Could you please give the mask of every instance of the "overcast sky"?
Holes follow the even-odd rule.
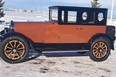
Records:
[[[12,8],[23,9],[27,9],[38,10],[47,11],[49,6],[57,5],[70,6],[74,6],[87,7],[91,7],[91,1],[93,0],[2,0],[6,2],[4,6],[6,8]],[[113,0],[99,0],[100,3],[102,8],[108,8],[109,12],[109,16],[110,15],[111,3],[112,5],[111,1]],[[116,14],[116,7],[115,5],[114,7],[114,14]],[[116,15],[113,15],[113,17],[116,17]],[[115,4],[116,6],[116,0],[115,0]]]

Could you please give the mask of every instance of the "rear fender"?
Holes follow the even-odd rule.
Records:
[[[111,43],[111,49],[114,50],[114,42],[112,38],[110,38],[110,36],[106,34],[97,34],[93,36],[92,37],[89,41],[90,46],[94,40],[98,38],[105,38],[109,39],[109,40]]]

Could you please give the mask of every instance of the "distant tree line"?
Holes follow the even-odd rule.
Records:
[[[0,18],[3,17],[5,16],[3,15],[5,15],[3,10],[3,6],[5,2],[4,2],[1,0],[0,1]]]

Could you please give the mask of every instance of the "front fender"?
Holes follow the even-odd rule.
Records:
[[[0,44],[1,44],[3,40],[11,36],[19,36],[23,38],[25,40],[26,40],[30,47],[32,47],[33,43],[33,41],[24,35],[20,33],[16,32],[9,32],[11,33],[6,33],[2,35],[1,34],[0,40]]]
[[[22,34],[17,32],[7,32],[9,33],[5,33],[1,35],[0,39],[3,40],[8,37],[13,36],[20,36],[27,37]]]

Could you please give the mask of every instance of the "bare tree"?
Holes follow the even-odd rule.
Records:
[[[98,1],[100,0],[95,0],[91,1],[92,8],[99,8],[101,6],[99,2]]]
[[[4,2],[1,0],[0,1],[0,18],[3,17],[4,17],[5,13],[4,15],[3,9],[4,8],[2,8],[5,2]]]

